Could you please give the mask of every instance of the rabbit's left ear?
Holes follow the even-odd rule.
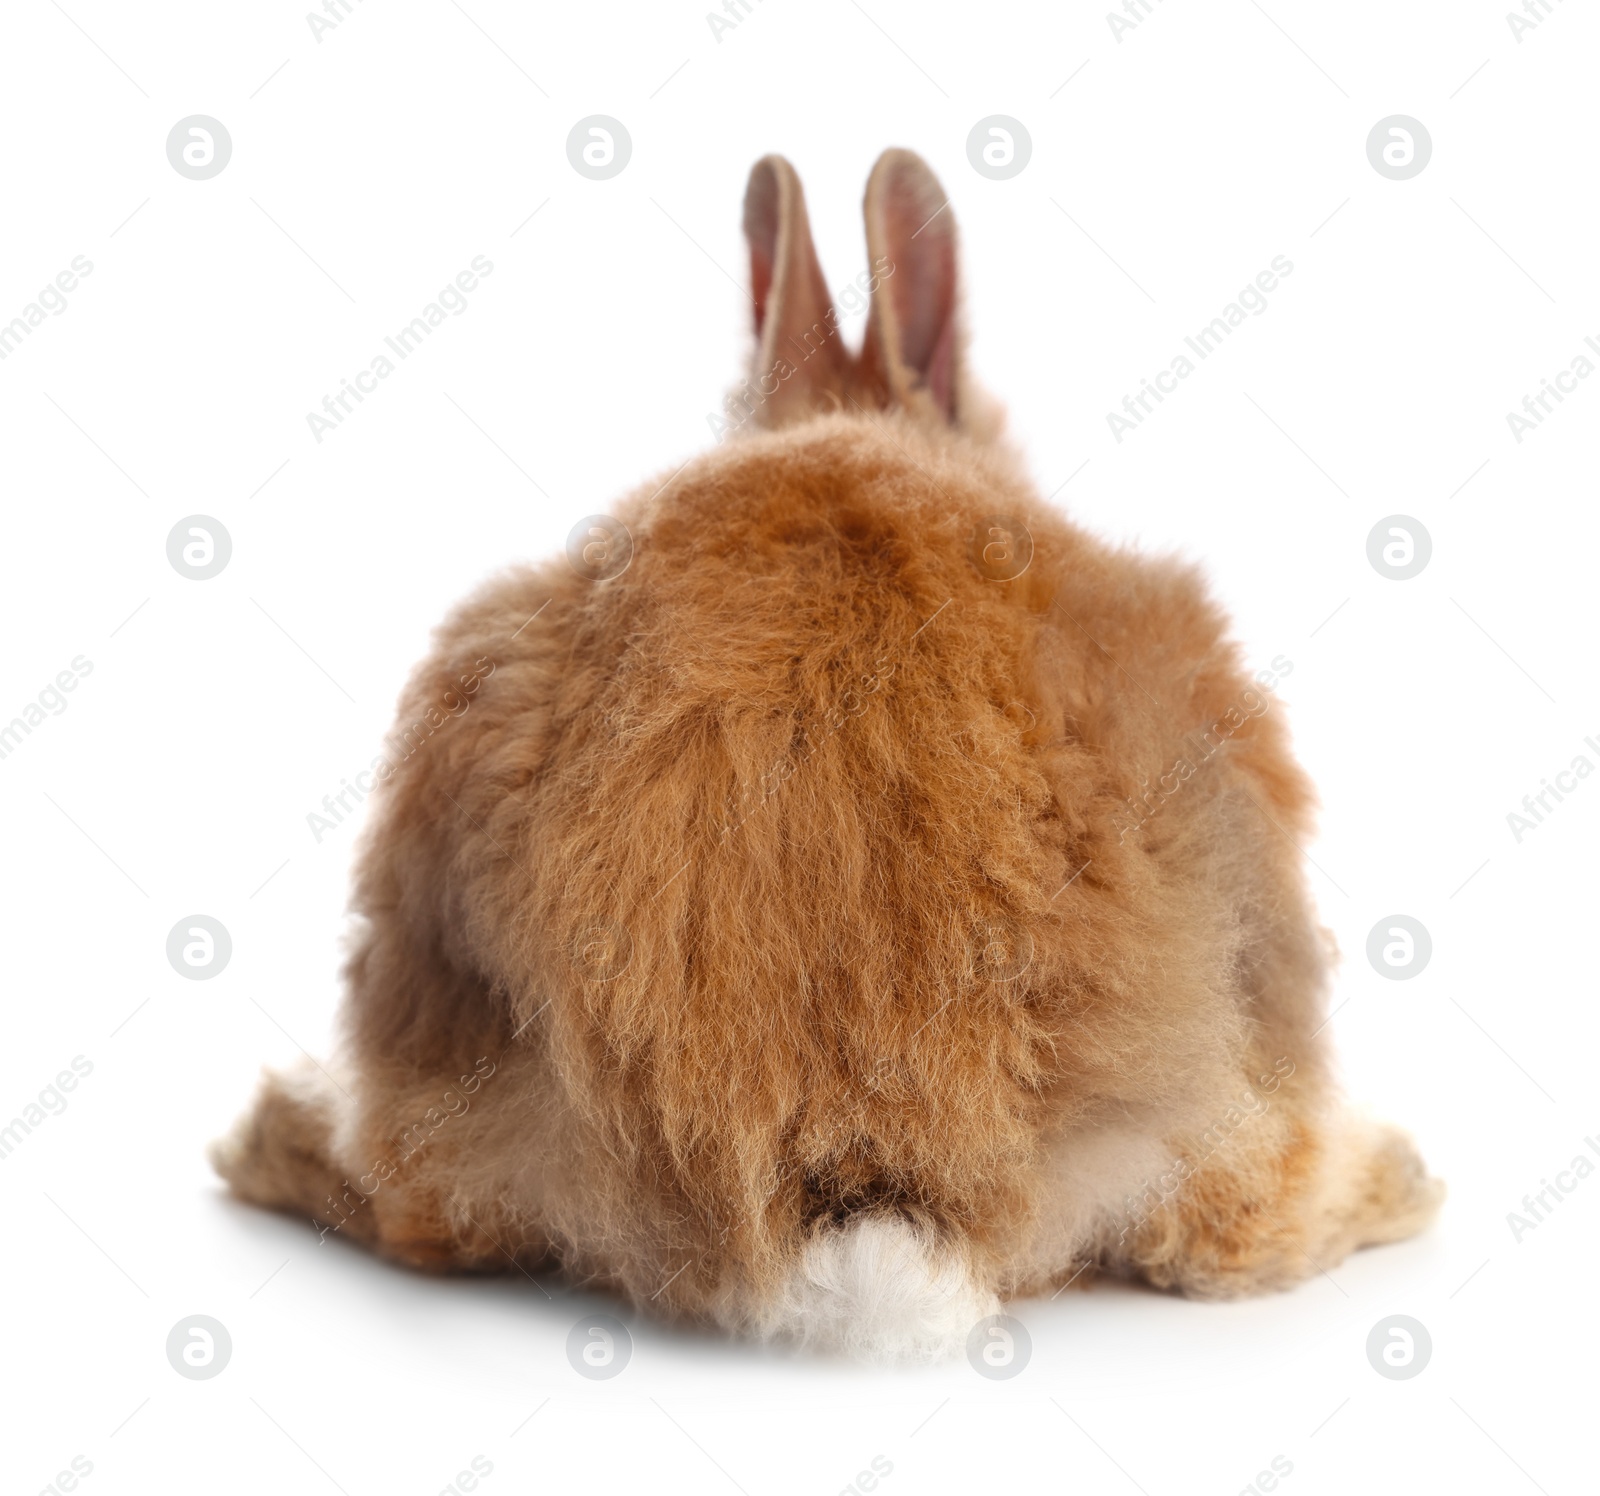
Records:
[[[792,166],[780,155],[768,155],[753,166],[745,195],[743,221],[750,252],[751,284],[757,344],[752,380],[760,384],[763,396],[755,412],[760,425],[776,425],[795,414],[815,410],[842,396],[852,365],[814,249],[801,184]]]
[[[946,194],[933,172],[917,154],[903,149],[889,149],[881,155],[869,178],[864,205],[869,255],[875,288],[860,363],[863,380],[876,387],[882,402],[950,424],[960,423],[963,382],[956,228]]]

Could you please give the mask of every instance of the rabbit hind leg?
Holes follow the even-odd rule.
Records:
[[[1406,1239],[1427,1227],[1445,1195],[1442,1182],[1429,1177],[1413,1142],[1398,1129],[1340,1111],[1324,1116],[1305,1108],[1284,1107],[1246,1121],[1203,1159],[1192,1149],[1182,1187],[1158,1203],[1124,1237],[1121,1266],[1152,1283],[1198,1297],[1226,1298],[1282,1288],[1333,1268],[1358,1247]]]

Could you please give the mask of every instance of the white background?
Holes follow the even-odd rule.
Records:
[[[1288,1492],[1592,1490],[1597,1181],[1584,1182],[1519,1243],[1505,1218],[1600,1133],[1590,928],[1600,779],[1586,781],[1518,844],[1505,817],[1600,735],[1593,659],[1597,378],[1518,444],[1504,417],[1598,337],[1593,9],[1561,2],[1518,42],[1499,4],[1162,0],[1119,42],[1096,4],[936,8],[903,0],[763,0],[718,42],[696,3],[529,7],[493,0],[364,0],[318,43],[298,6],[17,1],[4,9],[2,320],[82,254],[94,270],[0,366],[2,722],[82,655],[94,669],[0,766],[8,1040],[0,1049],[0,1122],[20,1113],[79,1054],[94,1070],[0,1165],[5,1212],[4,1485],[31,1494],[82,1455],[88,1491],[443,1492],[475,1455],[495,1466],[480,1490],[842,1492],[875,1455],[893,1464],[879,1491],[1240,1492],[1282,1455]],[[894,143],[927,156],[961,224],[976,368],[1003,400],[1041,489],[1097,533],[1203,559],[1253,661],[1294,660],[1279,696],[1324,802],[1312,881],[1345,952],[1333,1029],[1352,1093],[1412,1129],[1452,1195],[1429,1235],[1358,1256],[1289,1294],[1218,1307],[1108,1285],[1014,1308],[1034,1339],[1024,1375],[990,1383],[963,1364],[911,1374],[796,1362],[660,1326],[550,1282],[424,1280],[224,1197],[201,1152],[247,1102],[259,1065],[330,1045],[353,823],[315,843],[305,817],[377,753],[400,685],[445,609],[494,568],[558,550],[575,521],[696,452],[749,343],[738,208],[751,161],[778,149],[802,172],[825,274],[837,288],[865,267],[859,194],[876,153]],[[1269,303],[1121,445],[1104,418],[1279,254],[1295,265]],[[468,304],[320,445],[305,418],[480,253],[494,265]],[[633,1325],[633,1362],[609,1383],[576,1377],[563,1349],[574,1319],[600,1308]],[[184,981],[164,957],[168,929],[197,911],[224,921],[235,952],[214,981]],[[197,1312],[229,1327],[233,1360],[213,1381],[177,1377],[163,1354],[169,1328]],[[1367,931],[1394,912],[1422,920],[1435,950],[1419,977],[1387,982],[1365,960]],[[626,123],[634,157],[613,181],[586,181],[566,161],[567,131],[595,112]],[[1433,1360],[1407,1382],[1377,1376],[1363,1350],[1372,1325],[1401,1312],[1429,1327]],[[1022,120],[1034,151],[1020,176],[991,182],[967,163],[967,131],[990,113]],[[195,512],[220,519],[234,541],[227,570],[195,583],[167,563],[167,532]],[[180,177],[164,153],[170,127],[199,112],[227,125],[234,155],[209,182]],[[1392,182],[1367,162],[1368,130],[1395,112],[1425,123],[1434,155],[1420,176]],[[1367,532],[1396,512],[1428,528],[1433,560],[1413,581],[1386,580],[1366,560]]]

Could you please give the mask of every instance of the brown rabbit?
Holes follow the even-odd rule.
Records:
[[[236,1192],[423,1268],[559,1267],[658,1313],[890,1359],[949,1355],[1004,1298],[1056,1290],[1091,1267],[1208,1297],[1275,1289],[1425,1226],[1443,1196],[1403,1134],[1351,1120],[1335,1095],[1322,1025],[1332,941],[1316,922],[1296,845],[1310,833],[1312,795],[1285,735],[1193,570],[1112,549],[1075,529],[1036,497],[963,365],[954,222],[941,186],[918,156],[892,149],[877,162],[864,199],[873,293],[862,353],[848,352],[813,250],[799,179],[781,157],[757,163],[744,201],[758,347],[724,443],[580,530],[572,558],[507,572],[459,610],[406,690],[357,876],[360,940],[348,967],[347,1070],[268,1077],[254,1109],[213,1158]]]

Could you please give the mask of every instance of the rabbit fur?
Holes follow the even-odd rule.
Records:
[[[407,686],[359,859],[341,1060],[266,1078],[256,1104],[212,1157],[236,1193],[420,1269],[538,1271],[609,1288],[646,1313],[887,1361],[956,1355],[1003,1302],[1114,1274],[1208,1298],[1278,1289],[1427,1224],[1443,1195],[1402,1133],[1355,1117],[1338,1097],[1324,1025],[1333,944],[1316,919],[1298,848],[1312,832],[1313,792],[1291,755],[1281,709],[1251,675],[1195,569],[1109,546],[1044,504],[1000,436],[999,410],[973,383],[965,361],[953,210],[920,157],[891,149],[873,169],[864,201],[873,296],[862,350],[848,350],[813,248],[799,178],[779,156],[754,166],[745,202],[757,344],[728,439],[631,496],[568,558],[506,570],[458,609]]]

